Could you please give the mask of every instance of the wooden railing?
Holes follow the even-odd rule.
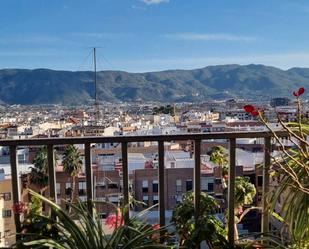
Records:
[[[234,245],[234,205],[235,183],[236,153],[236,142],[237,138],[264,138],[264,158],[263,177],[262,200],[262,233],[267,233],[269,228],[269,214],[267,211],[266,194],[269,188],[269,176],[268,171],[271,161],[270,153],[271,151],[271,140],[274,135],[270,132],[236,132],[234,133],[206,133],[174,135],[170,135],[128,136],[100,137],[53,138],[39,139],[5,140],[0,140],[0,146],[9,146],[10,150],[10,159],[12,178],[12,182],[13,202],[16,203],[20,201],[20,192],[18,170],[18,163],[16,150],[18,146],[47,146],[47,150],[50,198],[56,201],[56,178],[54,164],[54,155],[53,151],[55,145],[74,144],[84,144],[85,150],[85,167],[86,179],[87,199],[89,212],[92,212],[92,201],[94,197],[93,190],[93,175],[91,163],[91,144],[100,143],[120,143],[122,152],[123,182],[123,188],[124,204],[129,203],[129,185],[128,162],[128,143],[133,142],[158,141],[159,171],[159,222],[161,226],[165,226],[165,191],[164,180],[165,176],[164,171],[164,142],[184,140],[189,140],[194,141],[194,156],[195,160],[194,175],[194,195],[195,217],[199,217],[200,205],[201,177],[200,156],[202,140],[219,139],[229,139],[229,163],[228,196],[228,239],[230,244]],[[15,222],[17,234],[20,232],[21,225],[19,215],[15,214]],[[287,133],[283,131],[279,131],[275,133],[279,137],[288,137]],[[125,220],[127,220],[129,213],[125,214]]]

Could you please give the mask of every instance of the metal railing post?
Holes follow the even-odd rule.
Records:
[[[161,227],[164,226],[165,226],[165,177],[164,172],[165,174],[164,163],[164,143],[163,141],[159,141],[158,144],[159,164],[159,223]]]
[[[194,141],[194,157],[195,161],[194,172],[194,199],[195,219],[196,222],[199,217],[200,213],[200,204],[201,184],[201,161],[200,157],[201,151],[201,140],[197,140],[199,139],[195,140]],[[196,249],[200,249],[200,245],[196,245]]]
[[[50,145],[47,145],[47,151],[48,169],[48,175],[49,189],[49,193],[51,200],[55,202],[57,201],[56,184],[56,179],[55,164],[55,160],[54,149],[52,144],[48,144]]]
[[[129,183],[128,164],[128,144],[127,142],[123,142],[121,143],[122,155],[122,164],[123,182],[123,203],[127,208],[124,214],[124,222],[127,224],[129,220],[129,212],[130,208],[129,197]]]
[[[94,197],[93,193],[94,188],[93,183],[93,174],[91,158],[91,145],[90,143],[86,143],[84,144],[85,148],[85,165],[86,181],[87,199],[87,203],[88,211],[93,217],[93,201]]]
[[[48,177],[49,189],[49,193],[50,199],[56,203],[57,202],[56,183],[55,161],[54,148],[52,144],[48,144],[47,147],[47,151]],[[56,220],[55,213],[51,211],[51,218]]]
[[[235,196],[235,181],[236,161],[236,140],[235,138],[231,138],[230,140],[229,138],[229,165],[228,186],[228,239],[230,246],[234,246],[235,232],[234,228],[235,224],[235,216],[234,212],[235,208],[235,204],[234,200]]]
[[[16,150],[16,146],[13,145],[9,147],[10,149],[10,158],[11,170],[12,184],[12,188],[13,204],[16,204],[20,202],[20,181],[18,173],[18,160]],[[16,230],[16,241],[18,241],[20,237],[19,234],[21,231],[21,225],[20,218],[20,214],[14,213],[14,218]]]
[[[268,209],[269,209],[266,195],[269,191],[269,170],[271,162],[271,137],[267,137],[265,138],[264,139],[264,160],[263,173],[262,171],[263,176],[262,197],[262,220],[261,231],[263,234],[269,232],[269,213]]]
[[[200,213],[200,202],[201,184],[201,167],[200,163],[201,161],[200,157],[201,147],[201,140],[194,140],[194,155],[195,159],[194,176],[194,202],[195,214],[195,218],[197,219]]]

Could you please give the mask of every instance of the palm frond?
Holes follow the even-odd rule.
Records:
[[[31,190],[29,193],[44,202],[51,208],[57,218],[57,221],[50,220],[51,224],[57,228],[60,236],[53,238],[39,238],[32,241],[28,241],[24,242],[24,246],[32,247],[33,246],[48,246],[52,248],[67,249],[97,249],[146,248],[170,248],[158,242],[159,241],[151,239],[154,234],[158,235],[165,227],[155,230],[152,229],[151,225],[141,221],[137,222],[139,215],[135,216],[129,219],[128,225],[118,226],[110,235],[106,235],[103,230],[101,221],[98,216],[92,217],[87,208],[86,203],[78,202],[70,205],[74,211],[75,220],[73,220],[71,215],[60,208],[59,206],[48,199]]]

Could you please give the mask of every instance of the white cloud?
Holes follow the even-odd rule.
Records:
[[[140,0],[143,2],[149,5],[154,4],[167,3],[171,0]]]
[[[81,45],[76,41],[71,39],[67,39],[66,37],[51,36],[47,35],[41,35],[31,34],[23,36],[19,35],[10,36],[8,37],[4,37],[0,38],[0,45],[18,45],[22,44],[22,45],[26,44],[31,45],[40,45],[44,46],[49,45],[60,45],[58,44],[65,45],[71,45],[69,46],[76,45]]]
[[[74,33],[70,34],[70,35],[78,37],[96,39],[115,39],[130,38],[134,37],[134,34],[130,33],[104,33],[94,32],[90,32],[88,33]]]
[[[231,34],[221,33],[174,33],[170,34],[166,34],[165,37],[172,39],[190,41],[229,41],[242,42],[246,42],[255,41],[257,37],[247,36],[235,35]]]
[[[62,40],[62,39],[58,37],[44,36],[39,36],[33,35],[31,36],[27,36],[21,37],[23,36],[18,36],[8,37],[0,39],[0,44],[4,44],[21,43],[50,43],[61,42]]]
[[[9,49],[1,50],[0,51],[0,56],[6,57],[9,58],[14,58],[15,61],[17,59],[15,58],[27,57],[31,58],[36,57],[57,57],[61,56],[66,52],[68,51],[64,50],[61,50],[53,48],[43,49],[45,48],[35,48],[33,49],[15,49],[7,50]],[[71,54],[73,53],[71,52],[70,52]]]

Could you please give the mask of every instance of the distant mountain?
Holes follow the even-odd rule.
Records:
[[[268,66],[251,64],[243,66],[239,65],[231,65],[209,66],[204,68],[191,70],[171,70],[158,72],[138,73],[131,73],[120,71],[102,71],[97,73],[99,99],[103,101],[133,101],[137,100],[170,102],[179,101],[198,101],[217,98],[221,99],[233,97],[248,98],[263,98],[283,96],[291,96],[291,92],[302,85],[309,90],[309,68],[292,68],[288,70],[283,70]],[[28,70],[24,69],[2,69],[0,73],[0,101],[9,104],[47,104],[51,103],[74,104],[90,103],[94,94],[93,77],[93,72],[87,71],[60,71],[45,69]]]

